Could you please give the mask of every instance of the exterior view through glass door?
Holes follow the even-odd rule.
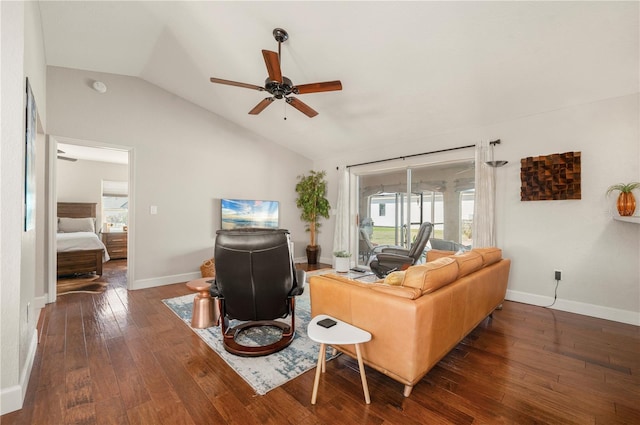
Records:
[[[368,265],[373,255],[385,246],[398,246],[406,249],[410,247],[420,225],[426,221],[435,224],[431,239],[450,241],[467,246],[472,244],[471,228],[473,217],[474,195],[474,164],[472,160],[453,163],[441,164],[360,175],[358,179],[359,254],[358,265]]]

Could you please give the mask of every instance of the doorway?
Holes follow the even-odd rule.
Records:
[[[51,158],[55,158],[49,171],[51,197],[49,206],[50,212],[50,238],[49,251],[54,254],[57,252],[56,234],[58,227],[56,210],[58,202],[96,203],[95,233],[104,242],[107,235],[107,221],[109,212],[105,212],[104,191],[103,181],[120,181],[126,188],[126,201],[124,205],[127,211],[126,223],[121,223],[117,230],[125,236],[125,245],[126,258],[120,252],[118,261],[126,264],[126,287],[131,288],[133,276],[134,253],[132,248],[135,233],[133,215],[135,201],[134,190],[134,150],[131,146],[116,145],[71,139],[58,136],[50,136],[49,153]],[[57,297],[57,255],[49,255],[48,302],[54,302]]]

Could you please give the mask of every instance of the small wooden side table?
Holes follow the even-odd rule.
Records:
[[[187,283],[187,287],[193,291],[197,292],[193,304],[191,327],[200,329],[207,328],[219,324],[219,313],[217,303],[213,302],[209,292],[211,284],[206,282],[213,279],[210,277],[193,280]]]
[[[371,340],[371,334],[368,332],[327,315],[318,315],[312,319],[308,326],[307,330],[309,338],[321,344],[320,347],[312,396],[311,405],[316,403],[320,374],[325,372],[326,368],[326,345],[333,345],[354,344],[355,346],[364,395],[366,404],[370,404],[370,397],[360,348],[360,344]],[[317,324],[319,321],[327,318],[336,321],[336,325],[329,328],[323,327]]]

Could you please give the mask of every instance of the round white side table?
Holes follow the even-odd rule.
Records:
[[[360,344],[371,340],[371,334],[366,331],[327,315],[322,314],[313,318],[309,324],[307,331],[309,338],[316,342],[320,342],[320,346],[312,396],[311,405],[316,403],[320,374],[325,372],[326,368],[326,349],[327,345],[335,345],[354,344],[355,346],[364,395],[366,404],[370,404],[370,399],[363,361],[360,349]],[[323,327],[317,324],[319,321],[327,318],[335,321],[337,324],[329,328]]]

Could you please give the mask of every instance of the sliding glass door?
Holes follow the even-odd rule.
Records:
[[[376,173],[360,174],[358,178],[359,255],[358,265],[367,265],[374,254],[384,246],[396,246],[409,249],[420,225],[424,222],[434,223],[434,231],[431,237],[468,245],[472,243],[471,226],[473,218],[474,186],[474,161],[461,161],[459,162],[400,169]]]
[[[359,176],[358,185],[359,249],[358,265],[367,265],[377,246],[394,246],[405,247],[406,235],[405,231],[407,220],[406,207],[407,173],[405,169],[396,171],[379,173]]]

